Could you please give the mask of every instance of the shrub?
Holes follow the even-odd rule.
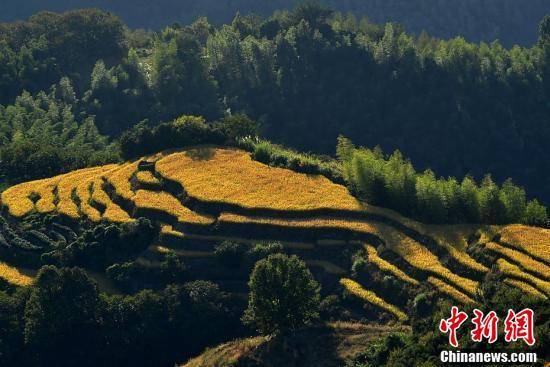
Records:
[[[527,204],[524,215],[523,219],[524,223],[531,225],[544,225],[548,223],[548,216],[547,209],[542,205],[537,201],[539,200],[534,199]]]
[[[245,137],[237,140],[238,146],[251,152],[254,160],[273,166],[291,169],[298,172],[309,174],[321,174],[335,182],[339,183],[343,183],[341,165],[333,159],[326,157],[322,157],[293,151],[271,143],[268,141],[250,137]]]
[[[242,262],[244,258],[247,248],[246,246],[235,242],[229,241],[225,241],[216,246],[214,253],[217,259],[222,265],[229,267],[239,266]]]
[[[320,303],[319,311],[320,309],[320,314],[323,320],[340,320],[344,317],[345,313],[341,300],[338,296],[334,295],[329,295],[323,299]]]
[[[205,144],[221,144],[227,139],[222,131],[209,124],[201,117],[184,115],[170,122],[160,124],[154,127],[149,127],[146,121],[140,123],[124,133],[119,140],[120,147],[123,157],[128,158],[132,158],[172,148],[182,148],[187,146]]]
[[[225,134],[225,136],[232,140],[236,140],[243,137],[250,136],[255,136],[258,134],[260,126],[257,122],[251,119],[245,114],[238,114],[236,115],[226,116],[215,125]]]
[[[253,264],[260,260],[269,256],[270,255],[278,253],[283,253],[284,249],[283,245],[278,242],[271,242],[269,243],[263,243],[257,244],[248,250],[247,254],[249,261]]]
[[[148,219],[140,218],[135,222],[120,224],[101,224],[97,225],[91,229],[85,231],[73,242],[67,248],[56,250],[57,254],[53,257],[63,262],[59,265],[78,265],[90,267],[95,269],[102,270],[107,266],[114,263],[123,261],[136,255],[146,249],[151,243],[158,232]]]

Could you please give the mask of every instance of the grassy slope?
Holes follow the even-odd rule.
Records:
[[[325,367],[341,365],[346,361],[365,349],[369,341],[380,337],[392,331],[407,329],[401,328],[340,322],[329,324],[323,327],[317,327],[302,331],[291,337],[257,337],[233,341],[208,350],[199,356],[187,362],[181,367],[272,367],[280,366],[295,367]]]

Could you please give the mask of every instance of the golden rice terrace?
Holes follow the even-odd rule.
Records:
[[[387,300],[381,293],[376,280],[390,275],[400,287],[414,290],[431,289],[459,303],[475,303],[484,277],[488,272],[499,271],[504,282],[530,296],[545,299],[550,295],[550,230],[514,225],[501,227],[476,225],[444,226],[425,225],[401,216],[394,212],[359,202],[346,189],[322,176],[301,174],[287,169],[271,167],[253,160],[249,153],[238,149],[202,147],[171,153],[159,154],[123,164],[83,169],[55,177],[16,185],[4,191],[1,196],[3,211],[13,221],[32,214],[57,213],[69,223],[78,221],[123,223],[146,217],[159,224],[161,229],[157,243],[152,244],[139,260],[153,265],[155,255],[172,253],[189,261],[211,261],[214,255],[212,243],[230,240],[252,245],[261,241],[279,241],[287,252],[303,257],[315,276],[331,285],[345,290],[349,297],[365,304],[368,309],[386,314],[401,322],[407,322],[404,306],[407,300]],[[0,277],[19,285],[29,284],[33,279],[6,264],[0,263]],[[352,260],[350,254],[359,254],[368,265],[361,270],[362,274],[351,274]],[[466,250],[473,246],[488,256],[479,258]],[[0,234],[0,246],[7,241]],[[35,248],[30,243],[27,252]]]

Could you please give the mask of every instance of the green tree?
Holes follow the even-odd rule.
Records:
[[[530,225],[542,225],[547,224],[548,220],[548,213],[546,208],[540,204],[538,200],[534,199],[527,204],[525,211],[524,222]]]
[[[215,81],[209,76],[203,57],[201,46],[197,39],[190,33],[178,31],[171,31],[175,33],[168,42],[157,42],[152,57],[153,66],[152,71],[153,85],[162,115],[165,120],[173,118],[183,114],[194,115],[201,115],[210,120],[215,119],[220,116],[220,107],[218,101]]]
[[[223,265],[229,267],[238,267],[243,261],[247,250],[247,246],[236,242],[228,241],[224,241],[216,246],[214,253],[218,261]]]
[[[505,216],[505,210],[504,205],[500,199],[499,189],[492,179],[491,175],[486,175],[482,181],[480,189],[478,192],[478,202],[479,200],[481,218],[484,223],[496,224],[503,223]]]
[[[24,360],[21,355],[24,347],[24,343],[23,330],[21,326],[22,322],[21,312],[24,307],[24,303],[26,299],[26,292],[19,292],[14,295],[10,295],[4,291],[0,291],[0,365],[7,366],[17,365],[18,361]]]
[[[41,365],[73,366],[77,364],[87,366],[93,365],[101,353],[97,353],[101,344],[100,332],[102,305],[96,284],[92,282],[83,270],[76,268],[58,268],[50,266],[44,266],[38,273],[25,309],[24,333],[25,341],[36,356]]]
[[[243,137],[250,136],[254,137],[258,135],[259,131],[259,124],[255,121],[251,119],[245,114],[238,114],[236,115],[226,116],[219,122],[219,126],[226,136],[231,139],[235,140]]]
[[[319,286],[306,266],[304,262],[294,255],[289,257],[283,254],[274,254],[256,263],[249,282],[250,292],[248,307],[243,317],[243,321],[248,325],[254,327],[263,334],[284,333],[293,331],[309,324],[317,318],[320,300]]]
[[[507,179],[502,186],[499,194],[500,200],[504,206],[505,210],[505,219],[507,223],[516,223],[521,221],[525,212],[526,208],[526,195],[525,190],[515,185],[514,184],[511,179]]]
[[[460,185],[459,196],[460,203],[464,221],[472,223],[476,223],[480,222],[480,210],[477,192],[478,192],[478,187],[476,183],[470,176],[466,176],[462,181]]]
[[[447,221],[448,215],[446,200],[442,182],[437,181],[433,172],[428,170],[417,178],[416,183],[416,190],[417,210],[420,217],[428,221],[443,223]]]
[[[545,15],[545,16],[541,22],[539,28],[539,44],[543,46],[549,43],[550,43],[550,15]]]

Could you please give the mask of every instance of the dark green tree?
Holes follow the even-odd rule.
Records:
[[[169,39],[165,42],[157,43],[152,56],[153,66],[152,74],[153,80],[153,86],[159,102],[159,108],[164,119],[168,120],[183,114],[194,115],[200,115],[210,120],[218,118],[222,114],[218,101],[215,81],[209,76],[203,58],[201,46],[198,40],[191,33],[173,30],[165,36]]]
[[[294,255],[289,257],[283,254],[274,254],[256,263],[249,282],[250,292],[248,307],[243,317],[244,322],[264,334],[282,333],[291,332],[310,324],[317,318],[320,300],[318,283],[314,279],[304,262]]]
[[[46,266],[39,271],[29,297],[25,310],[24,334],[26,343],[36,358],[38,365],[72,366],[77,365],[91,366],[95,364],[100,355],[101,345],[100,329],[101,323],[102,305],[96,284],[90,280],[83,270],[76,268],[58,268],[50,266]]]

